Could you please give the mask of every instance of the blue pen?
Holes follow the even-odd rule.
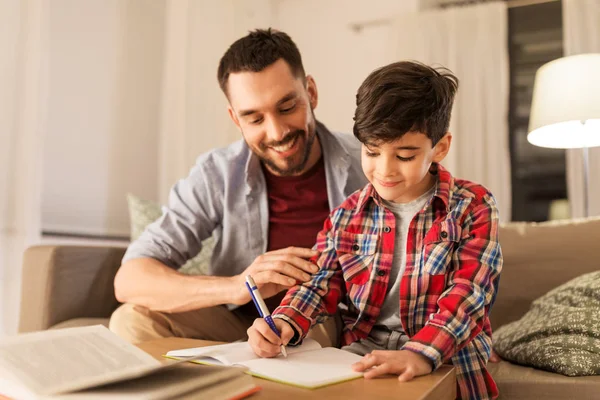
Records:
[[[267,323],[272,330],[276,333],[279,338],[281,335],[274,323],[274,322],[266,305],[260,294],[259,290],[254,281],[249,274],[246,278],[246,285],[249,291],[255,305],[260,315]],[[281,348],[281,352],[285,358],[287,357],[287,353],[284,345],[282,343]]]

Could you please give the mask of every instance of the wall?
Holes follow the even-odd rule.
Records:
[[[379,0],[374,1],[308,0],[229,0],[216,3],[210,0],[196,1],[180,0],[168,2],[167,15],[166,58],[160,150],[161,173],[159,191],[160,201],[166,201],[168,190],[176,180],[186,175],[198,155],[213,148],[224,146],[242,137],[228,117],[226,109],[227,103],[217,84],[216,73],[219,60],[230,44],[252,29],[274,27],[289,33],[300,48],[307,72],[315,76],[320,93],[320,103],[316,112],[318,117],[333,129],[351,131],[356,89],[371,70],[391,60],[386,53],[388,25],[384,24],[367,27],[358,33],[349,28],[351,23],[383,18],[417,9],[418,0],[401,1]]]
[[[46,68],[47,54],[46,50],[47,22],[46,3],[42,0],[30,0],[26,2],[15,0],[0,1],[0,89],[0,335],[16,332],[20,297],[22,256],[24,249],[39,238],[40,188],[42,133],[45,126]]]
[[[228,144],[242,137],[227,116],[226,101],[217,84],[216,73],[219,59],[231,43],[252,28],[272,25],[272,0],[189,0],[125,0],[92,1],[55,0],[50,11],[50,92],[48,137],[45,154],[42,218],[44,231],[106,236],[128,236],[130,226],[124,194],[130,192],[147,199],[165,201],[170,187],[180,178],[186,175],[200,153]]]
[[[113,0],[101,1],[53,0],[50,15],[49,121],[44,160],[42,223],[44,231],[63,232],[107,236],[127,236],[129,230],[125,193],[130,192],[147,199],[165,201],[170,187],[180,178],[186,175],[200,153],[228,144],[242,137],[227,115],[226,101],[217,84],[216,71],[219,59],[232,42],[254,28],[274,26],[288,32],[297,43],[303,55],[307,72],[315,77],[320,93],[317,116],[331,128],[346,131],[351,131],[356,89],[371,70],[391,60],[385,51],[387,24],[368,26],[356,33],[350,23],[381,19],[399,13],[416,10],[418,0],[403,1],[281,0],[156,0]]]
[[[188,120],[190,126],[199,128],[191,136],[189,155],[193,160],[201,153],[216,147],[225,146],[241,138],[241,135],[229,117],[227,111],[227,101],[217,82],[217,70],[219,61],[230,45],[239,38],[245,35],[252,29],[268,27],[274,19],[271,0],[230,0],[224,1],[204,0],[191,2],[189,11],[188,52],[189,115]]]
[[[48,126],[45,146],[42,203],[42,230],[47,231],[100,235],[129,235],[129,226],[125,194],[131,192],[149,199],[157,199],[157,167],[160,87],[163,61],[164,1],[124,0],[53,0],[50,8]]]
[[[240,139],[241,135],[228,116],[226,99],[219,87],[216,76],[219,60],[231,44],[252,29],[271,26],[273,19],[273,0],[194,0],[172,0],[167,2],[165,62],[162,97],[161,129],[159,142],[160,156],[159,197],[162,203],[166,201],[169,190],[178,179],[186,176],[200,154],[217,147],[225,146]]]

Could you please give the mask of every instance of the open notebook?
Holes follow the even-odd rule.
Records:
[[[170,358],[181,359],[189,357],[196,357],[192,362],[203,364],[222,365],[239,365],[247,367],[252,375],[266,379],[304,388],[313,389],[361,377],[362,373],[353,371],[351,365],[363,358],[355,354],[331,347],[323,348],[314,340],[306,338],[301,346],[287,347],[288,355],[287,359],[280,355],[274,358],[261,358],[256,356],[247,342],[243,342],[170,351],[165,355]]]

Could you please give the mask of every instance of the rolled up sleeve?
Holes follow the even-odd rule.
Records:
[[[124,255],[122,263],[137,258],[153,258],[170,267],[176,269],[182,266],[185,262],[199,253],[202,247],[202,241],[211,235],[213,230],[221,222],[222,206],[221,186],[208,172],[214,169],[210,155],[200,157],[188,177],[177,182],[170,192],[167,205],[162,207],[162,216],[147,227],[140,237],[131,244]]]

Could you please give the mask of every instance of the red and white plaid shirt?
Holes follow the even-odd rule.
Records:
[[[437,189],[431,201],[415,215],[409,226],[406,254],[406,267],[401,280],[399,310],[403,330],[411,339],[401,348],[421,354],[431,360],[434,370],[446,362],[451,362],[457,370],[458,397],[466,399],[485,399],[498,397],[498,388],[486,368],[492,346],[489,312],[496,296],[502,264],[502,254],[498,239],[498,210],[493,195],[483,186],[468,181],[456,179],[440,165],[434,164],[430,171],[437,176]],[[321,254],[314,260],[321,269],[307,283],[291,288],[272,316],[289,321],[299,334],[296,343],[303,339],[311,327],[337,312],[339,303],[345,305],[340,310],[343,322],[342,345],[347,345],[362,338],[367,338],[379,314],[385,298],[393,260],[396,224],[394,214],[385,207],[372,185],[368,184],[365,188],[356,192],[330,214],[317,238],[316,248]]]

